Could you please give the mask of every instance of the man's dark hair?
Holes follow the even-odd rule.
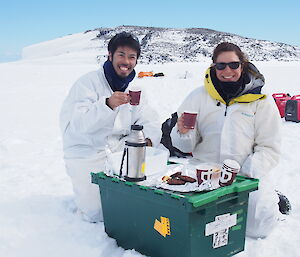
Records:
[[[109,41],[108,46],[108,51],[113,55],[118,47],[123,46],[127,46],[133,49],[137,52],[137,58],[139,58],[141,50],[140,44],[138,38],[132,34],[128,32],[123,31],[123,32],[117,34]]]

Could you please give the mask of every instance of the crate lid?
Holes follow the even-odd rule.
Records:
[[[205,192],[194,194],[188,197],[190,199],[188,200],[194,207],[198,207],[217,200],[219,198],[225,195],[226,195],[237,192],[237,193],[245,191],[252,191],[257,190],[259,181],[258,179],[250,178],[239,175],[237,175],[236,180],[234,183],[228,186],[223,187],[207,192]]]
[[[102,172],[98,173],[91,173],[92,179],[92,183],[99,184],[99,179],[103,181],[111,182],[121,184],[126,187],[132,187],[132,191],[136,189],[135,187],[148,191],[152,191],[156,194],[167,195],[172,198],[183,199],[188,202],[194,207],[196,208],[215,201],[219,198],[232,193],[238,193],[246,191],[250,192],[251,191],[257,190],[259,181],[258,179],[250,178],[238,175],[236,176],[236,180],[233,184],[210,191],[190,193],[174,193],[167,190],[155,188],[156,187],[150,187],[146,186],[138,185],[132,182],[124,181],[116,177],[108,177],[105,173]]]

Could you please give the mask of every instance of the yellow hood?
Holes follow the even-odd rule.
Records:
[[[205,88],[210,96],[215,99],[225,104],[226,104],[226,103],[220,95],[215,88],[215,87],[213,84],[210,73],[211,67],[209,67],[206,71],[205,75],[204,84]],[[262,94],[256,94],[244,92],[246,93],[233,99],[227,104],[229,105],[230,105],[234,103],[248,103],[253,102],[257,100],[266,98],[266,95]]]

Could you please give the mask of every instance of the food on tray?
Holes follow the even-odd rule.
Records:
[[[166,182],[170,185],[183,185],[187,182],[185,181],[184,181],[178,178],[172,178],[170,179]]]
[[[189,176],[182,175],[181,176],[182,172],[177,172],[169,176],[163,176],[162,179],[163,182],[167,182],[167,184],[172,185],[183,185],[187,182],[192,183],[196,182],[196,179],[193,178]]]
[[[180,171],[175,173],[169,176],[172,178],[175,178],[182,174],[182,172],[181,173]]]
[[[216,189],[220,187],[219,183],[221,172],[220,164],[191,162],[187,164],[172,164],[168,166],[168,169],[165,173],[158,177],[158,180],[156,180],[156,187],[179,192],[193,192],[210,191]]]
[[[189,176],[182,175],[178,175],[178,178],[184,181],[192,183],[196,182],[196,179],[193,178]]]
[[[168,176],[163,176],[162,179],[165,183],[167,181],[172,178]]]

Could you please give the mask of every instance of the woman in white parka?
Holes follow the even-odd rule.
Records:
[[[265,94],[263,89],[264,83],[264,77],[252,63],[248,62],[245,56],[238,46],[231,43],[223,42],[216,47],[213,54],[213,64],[207,70],[205,75],[204,86],[196,89],[188,95],[177,111],[179,117],[176,125],[171,132],[173,146],[184,152],[191,152],[195,158],[202,162],[222,163],[226,159],[235,159],[241,166],[240,175],[260,179],[259,190],[249,194],[249,201],[247,227],[247,235],[254,237],[266,237],[272,229],[276,223],[279,212],[278,204],[279,200],[271,181],[272,171],[279,161],[281,136],[280,132],[281,120],[276,106],[273,99]],[[198,112],[195,129],[187,129],[183,127],[183,120],[182,113],[188,110]]]

